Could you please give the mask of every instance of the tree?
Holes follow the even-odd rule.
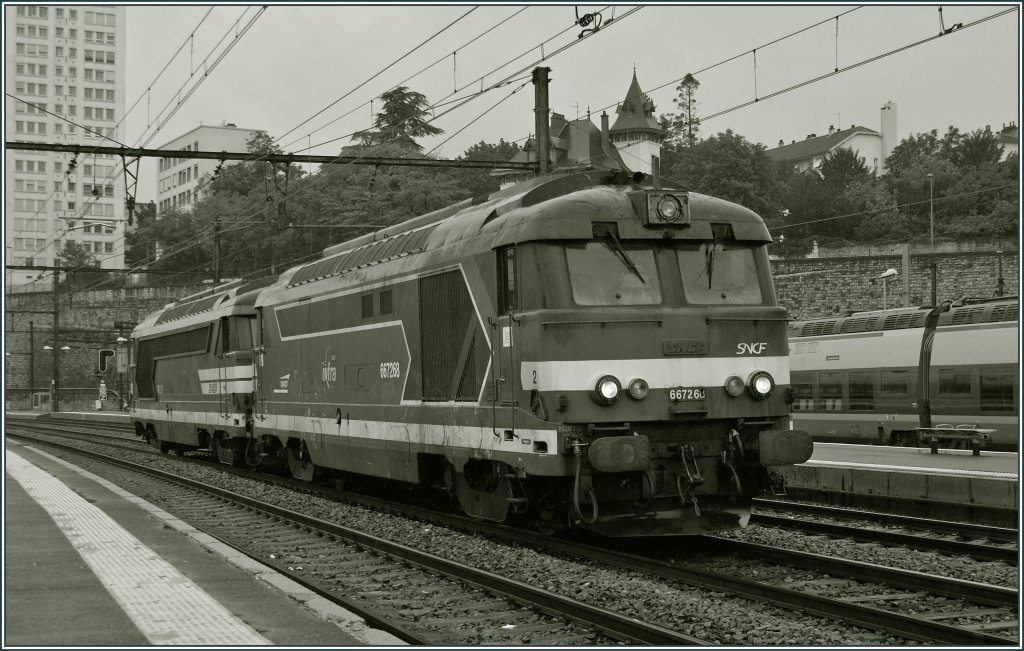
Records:
[[[829,152],[824,156],[819,170],[822,179],[827,186],[834,188],[844,188],[856,181],[864,180],[873,176],[873,172],[863,160],[859,153],[847,147],[840,147]]]
[[[697,113],[697,107],[696,92],[701,84],[692,74],[688,72],[676,88],[677,96],[673,101],[680,110],[680,113],[671,116],[670,139],[681,146],[688,147],[694,146],[698,140],[698,135],[700,124],[700,119]]]
[[[666,182],[676,183],[687,189],[735,202],[748,208],[768,219],[779,214],[783,207],[784,186],[781,181],[776,163],[769,158],[763,145],[748,142],[745,138],[729,130],[696,143],[693,147],[663,148],[662,169]]]
[[[384,102],[382,110],[375,116],[375,129],[361,132],[356,135],[362,145],[368,147],[396,142],[404,149],[409,149],[419,152],[423,148],[414,140],[419,137],[441,135],[444,131],[433,126],[424,117],[430,106],[425,96],[404,86],[399,86],[380,96]]]
[[[908,239],[928,240],[933,227],[937,237],[975,238],[1008,237],[1016,233],[1019,226],[1015,214],[1020,201],[1016,188],[1020,159],[1013,155],[1004,161],[1000,160],[1003,152],[996,136],[988,130],[977,130],[965,135],[951,125],[943,137],[939,138],[936,131],[909,136],[897,146],[887,160],[886,182],[900,208]]]
[[[75,241],[67,240],[57,258],[63,268],[75,268],[90,267],[94,266],[95,260],[95,256],[81,244]]]
[[[996,136],[988,129],[983,130],[979,129],[963,137],[960,141],[958,146],[951,156],[951,162],[960,167],[980,167],[985,165],[998,163],[1002,157],[1002,148]]]
[[[509,161],[520,151],[520,147],[516,144],[501,139],[497,144],[486,143],[482,141],[471,146],[460,159],[464,160]],[[466,190],[468,196],[483,196],[498,190],[500,184],[498,179],[490,175],[490,170],[460,169],[458,175],[461,184]]]

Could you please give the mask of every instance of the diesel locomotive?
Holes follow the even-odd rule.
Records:
[[[543,176],[326,249],[321,259],[294,267],[278,277],[227,285],[177,301],[146,319],[132,334],[133,418],[137,432],[163,451],[211,450],[223,462],[252,467],[279,464],[299,479],[375,477],[446,490],[468,515],[551,530],[579,527],[607,535],[689,534],[745,525],[753,496],[784,488],[775,467],[805,462],[813,451],[809,434],[792,428],[786,310],[777,304],[766,248],[771,238],[761,218],[739,205],[684,190],[657,189],[641,175],[590,170]]]

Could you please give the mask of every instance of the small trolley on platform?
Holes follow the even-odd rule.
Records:
[[[973,456],[980,456],[981,448],[987,443],[989,435],[997,430],[979,428],[975,425],[965,424],[954,426],[950,424],[939,424],[933,427],[922,427],[916,428],[919,440],[928,442],[932,454],[938,454],[940,441],[961,442],[965,445],[969,444]]]

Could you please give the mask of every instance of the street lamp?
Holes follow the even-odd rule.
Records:
[[[928,173],[927,178],[929,182],[929,205],[930,227],[930,243],[931,253],[934,253],[934,222],[933,199],[933,191],[934,179],[933,174]]]
[[[887,283],[888,279],[894,277],[898,274],[897,270],[893,268],[890,268],[877,277],[883,280],[883,310],[887,310]]]

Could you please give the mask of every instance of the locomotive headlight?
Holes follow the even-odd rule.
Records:
[[[741,396],[745,388],[745,385],[742,379],[738,376],[735,375],[728,378],[725,384],[725,388],[728,394],[733,397]]]
[[[680,219],[682,211],[681,206],[678,199],[671,195],[665,195],[657,202],[657,211],[660,218],[666,222],[674,222]]]
[[[647,397],[649,393],[649,386],[647,382],[641,378],[636,378],[631,380],[628,386],[628,390],[631,397],[637,400],[641,400]]]
[[[621,383],[614,376],[606,375],[598,379],[592,396],[598,404],[609,405],[615,402],[618,398],[621,388]]]
[[[756,371],[750,377],[748,381],[748,386],[753,397],[757,399],[765,399],[770,395],[775,385],[774,381],[770,374],[765,371]]]

